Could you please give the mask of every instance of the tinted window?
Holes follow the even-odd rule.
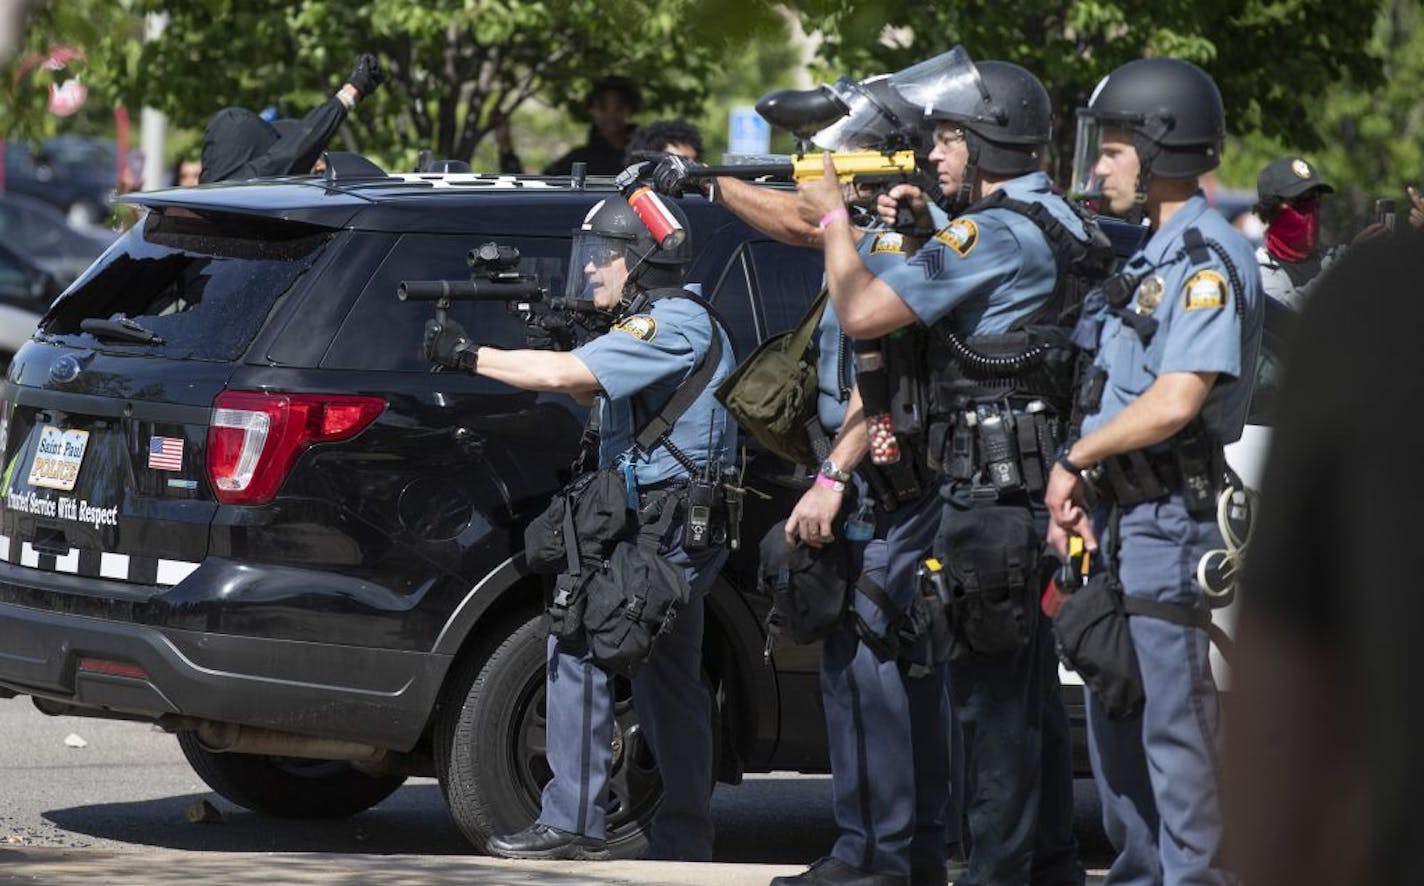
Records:
[[[401,281],[444,279],[467,280],[471,276],[465,255],[482,241],[467,235],[407,234],[400,239],[360,295],[342,325],[321,364],[323,368],[427,372],[431,366],[419,352],[425,323],[435,315],[430,302],[401,302],[395,295]],[[501,302],[460,302],[453,303],[449,315],[461,324],[474,341],[499,347],[515,348],[524,347],[525,329],[522,319]],[[520,249],[519,272],[537,275],[549,293],[562,294],[570,245],[566,238],[503,238],[498,242]]]
[[[129,232],[112,251],[92,267],[55,303],[42,325],[42,331],[90,348],[162,354],[169,357],[229,361],[241,355],[266,319],[274,304],[309,270],[332,235],[330,231],[269,219],[207,219],[188,213],[150,214],[143,225]],[[122,315],[164,339],[162,344],[143,344],[82,331],[86,319],[111,319]]]
[[[793,329],[802,318],[820,291],[823,277],[823,259],[820,251],[768,241],[760,241],[749,244],[762,313],[763,337]]]
[[[745,254],[745,249],[738,249],[723,271],[710,300],[728,325],[734,348],[739,358],[748,356],[758,343],[757,323],[751,298],[750,273]]]

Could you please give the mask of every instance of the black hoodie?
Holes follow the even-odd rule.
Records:
[[[345,117],[347,108],[334,96],[291,125],[283,135],[258,115],[244,108],[230,107],[217,112],[210,120],[205,130],[200,183],[248,179],[257,177],[308,173]]]

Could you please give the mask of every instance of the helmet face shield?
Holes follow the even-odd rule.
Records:
[[[968,54],[960,45],[950,50],[891,75],[891,85],[906,101],[919,108],[924,117],[935,119],[951,119],[969,123],[979,120],[981,109],[987,108],[989,96],[977,68]],[[984,117],[983,122],[993,122]]]
[[[1077,198],[1093,199],[1102,197],[1102,180],[1095,171],[1101,151],[1103,124],[1099,118],[1086,111],[1080,110],[1077,119],[1072,176],[1070,180],[1070,195]]]
[[[914,120],[901,120],[879,102],[858,82],[842,77],[830,89],[848,108],[846,115],[814,134],[811,141],[819,148],[829,151],[877,150],[883,148],[896,133],[905,130]]]
[[[577,230],[572,237],[570,260],[566,277],[565,298],[593,301],[595,280],[598,271],[608,267],[619,259],[626,261],[629,249],[633,244],[632,239],[599,232]]]
[[[1078,113],[1072,176],[1069,190],[1070,196],[1083,199],[1099,199],[1103,197],[1104,179],[1097,171],[1105,143],[1120,143],[1136,152],[1142,124],[1141,118],[1097,113],[1090,109],[1080,109]]]

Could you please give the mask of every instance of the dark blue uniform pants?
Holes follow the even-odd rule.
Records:
[[[1027,596],[1025,609],[1032,626],[1028,644],[1017,652],[994,655],[973,655],[950,662],[950,686],[966,749],[966,808],[970,845],[966,872],[956,883],[960,886],[995,886],[1030,883],[1043,886],[1080,886],[1085,878],[1073,833],[1073,780],[1070,730],[1061,694],[1050,623],[1039,612],[1036,593]],[[967,486],[953,482],[945,488],[945,507],[965,511],[973,503]],[[1046,533],[1046,512],[1034,502],[1035,523]]]
[[[633,702],[662,779],[663,799],[653,820],[647,858],[705,861],[712,857],[713,831],[709,808],[713,784],[710,694],[700,672],[705,596],[727,555],[724,547],[691,555],[677,545],[664,554],[668,561],[683,568],[693,589],[690,602],[678,615],[670,632],[657,640],[652,654],[633,677]],[[548,643],[548,760],[554,778],[543,788],[541,824],[600,839],[606,836],[607,787],[612,763],[613,705],[610,674],[595,662],[582,639],[565,642],[551,636]]]
[[[949,702],[942,665],[924,677],[908,678],[896,661],[884,658],[860,640],[854,628],[846,623],[825,640],[820,668],[831,761],[835,817],[840,833],[831,855],[859,869],[885,874],[906,875],[913,871],[945,868],[946,810],[950,786]],[[937,496],[931,492],[919,502],[888,514],[878,511],[874,539],[851,544],[861,569],[904,609],[914,597],[917,565],[930,551],[940,512]],[[864,595],[854,594],[854,608],[874,631],[885,632],[886,615]]]
[[[1222,828],[1218,802],[1217,761],[1220,737],[1218,700],[1209,658],[1209,638],[1203,630],[1148,617],[1130,617],[1129,628],[1143,678],[1146,705],[1139,717],[1112,721],[1088,693],[1089,748],[1103,810],[1105,830],[1118,853],[1105,882],[1112,884],[1227,884],[1235,881],[1220,865]],[[1203,553],[1223,545],[1214,521],[1190,518],[1179,496],[1126,508],[1121,519],[1120,577],[1126,594],[1166,603],[1202,605],[1194,571]]]

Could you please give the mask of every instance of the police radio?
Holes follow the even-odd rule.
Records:
[[[693,477],[689,482],[686,495],[686,511],[684,521],[683,548],[690,551],[704,550],[712,544],[712,515],[716,500],[717,483],[705,477]]]

